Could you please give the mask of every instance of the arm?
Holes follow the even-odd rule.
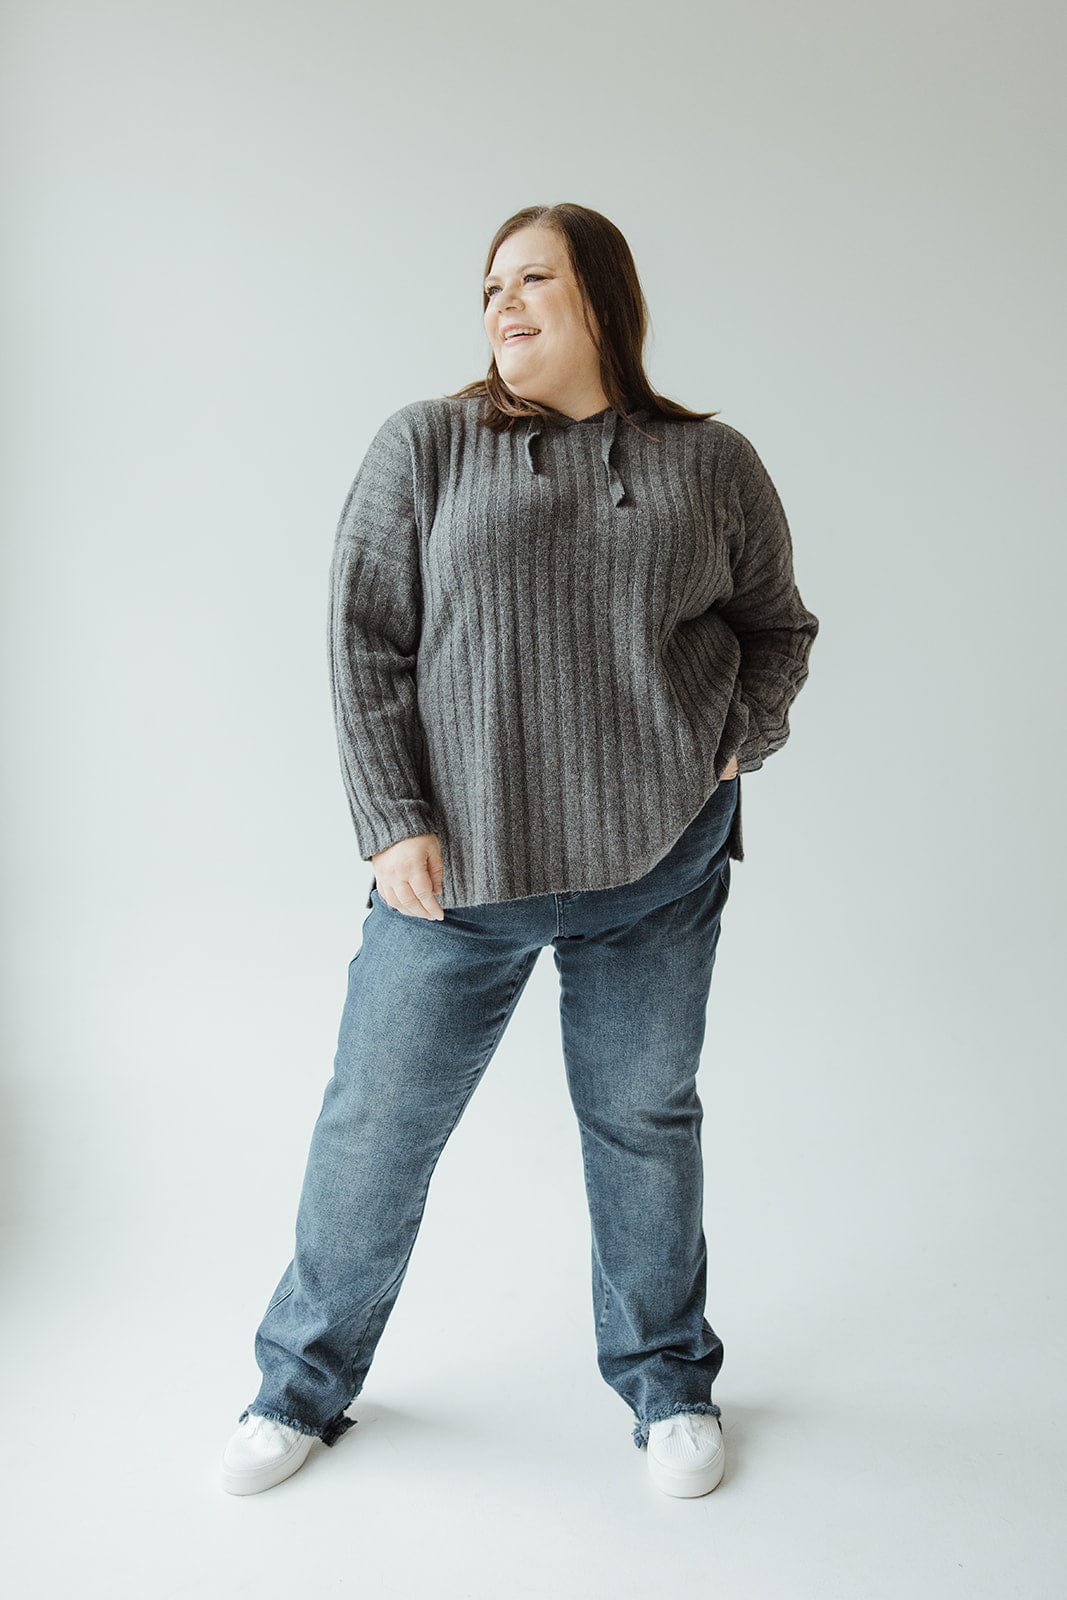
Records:
[[[425,743],[418,712],[415,668],[421,621],[421,587],[412,452],[406,429],[395,413],[382,425],[371,444],[351,486],[338,523],[330,569],[328,619],[330,682],[341,770],[360,854],[364,860],[403,838],[436,831],[436,824],[423,781]]]
[[[748,731],[737,753],[740,773],[756,770],[785,743],[789,735],[788,713],[807,677],[810,650],[819,628],[818,618],[804,606],[794,577],[791,535],[783,507],[770,476],[750,441],[737,433],[738,449],[730,491],[732,596],[715,607],[740,641],[739,699],[749,712]]]

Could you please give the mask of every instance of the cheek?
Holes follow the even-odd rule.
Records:
[[[581,307],[568,299],[562,298],[553,309],[554,324],[562,331],[566,332],[569,336],[582,337],[587,335],[584,325]]]

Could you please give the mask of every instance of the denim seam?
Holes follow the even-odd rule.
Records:
[[[594,1233],[593,1238],[593,1247],[596,1252],[597,1268],[603,1284],[603,1303],[594,1327],[595,1342],[599,1345],[599,1336],[607,1316],[612,1296],[612,1287],[603,1267]],[[590,1177],[590,1171],[586,1157],[586,1136],[584,1127],[581,1127],[581,1143],[583,1167],[588,1186]]]
[[[605,1288],[603,1305],[595,1327],[595,1337],[599,1340],[600,1333],[606,1319],[611,1300],[612,1291],[611,1286],[604,1274]]]

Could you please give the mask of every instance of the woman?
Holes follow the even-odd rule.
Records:
[[[592,1235],[593,1306],[600,1373],[630,1408],[654,1482],[671,1495],[704,1495],[720,1481],[725,1460],[719,1407],[710,1396],[724,1347],[704,1316],[706,1279],[700,1101],[696,1086],[714,958],[733,860],[741,860],[740,779],[782,746],[818,626],[794,584],[790,532],[776,491],[754,447],[735,429],[655,395],[642,368],[647,311],[627,242],[605,217],[576,205],[521,210],[501,227],[489,250],[482,304],[492,355],[487,378],[454,394],[405,406],[382,423],[353,482],[338,525],[330,573],[329,656],[341,768],[361,856],[375,868],[360,947],[351,963],[335,1063],[313,1134],[296,1223],[296,1251],[270,1299],[254,1343],[263,1383],[224,1452],[222,1486],[241,1495],[273,1486],[301,1466],[316,1435],[330,1446],[355,1422],[344,1409],[360,1391],[406,1272],[436,1161],[486,1068],[542,949],[551,943],[561,980],[561,1024],[568,1085],[579,1124]]]

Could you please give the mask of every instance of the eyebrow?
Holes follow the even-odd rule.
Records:
[[[516,270],[521,272],[535,266],[546,267],[547,270],[553,270],[548,268],[546,263],[540,262],[532,262],[524,264]],[[492,274],[485,279],[486,285],[494,280],[500,275]]]

